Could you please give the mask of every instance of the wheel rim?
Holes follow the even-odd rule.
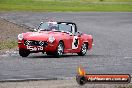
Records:
[[[84,55],[87,51],[87,49],[86,44],[83,44],[82,47],[82,52]]]
[[[63,45],[61,44],[59,44],[58,49],[58,54],[61,55],[63,54]]]

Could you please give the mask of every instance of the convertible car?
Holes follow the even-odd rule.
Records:
[[[31,32],[22,33],[18,35],[18,41],[19,55],[23,57],[27,57],[30,53],[35,53],[39,52],[46,53],[48,55],[54,55],[56,57],[61,57],[63,54],[68,53],[77,53],[78,55],[83,56],[86,54],[87,50],[90,50],[92,47],[93,39],[91,35],[89,35],[82,33],[78,31],[77,32],[77,27],[75,23],[71,22],[41,22],[37,29],[35,29]]]

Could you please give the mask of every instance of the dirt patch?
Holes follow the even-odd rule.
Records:
[[[6,50],[15,49],[16,49],[17,45],[17,35],[20,33],[28,31],[27,30],[24,26],[20,26],[11,22],[8,21],[2,18],[0,18],[0,54],[5,52]]]

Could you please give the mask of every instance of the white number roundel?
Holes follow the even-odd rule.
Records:
[[[78,47],[79,42],[78,37],[79,36],[74,36],[73,39],[72,45],[72,49],[77,49]]]

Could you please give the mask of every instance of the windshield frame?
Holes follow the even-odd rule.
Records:
[[[57,22],[46,22],[44,23],[40,23],[37,29],[40,31],[55,31],[52,29],[58,30],[58,26]],[[48,26],[46,28],[42,28],[41,30],[42,25],[43,25]],[[47,25],[45,25],[45,24],[46,24]]]
[[[37,31],[48,31],[61,32],[67,33],[74,34],[73,32],[73,28],[72,24],[68,24],[64,22],[65,23],[52,22],[41,22],[37,29],[39,30]],[[40,28],[42,24],[47,24],[45,23],[50,24],[50,23],[53,24],[57,26],[57,29],[55,30],[51,30],[53,29],[45,30],[47,29],[40,30]],[[62,26],[60,30],[60,26],[61,24],[64,25],[64,29]],[[67,28],[65,28],[66,26]],[[69,26],[70,27],[68,27],[68,26]]]

